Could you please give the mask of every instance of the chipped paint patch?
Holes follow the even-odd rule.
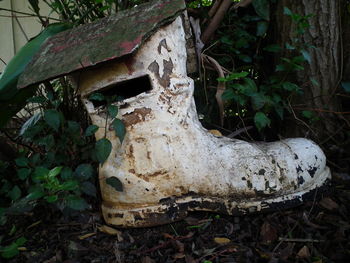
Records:
[[[126,127],[129,127],[141,122],[144,122],[146,119],[151,117],[151,111],[153,111],[149,108],[143,107],[145,108],[140,108],[136,109],[132,112],[124,114],[123,117],[123,121]]]
[[[173,71],[173,67],[174,67],[171,57],[169,60],[163,60],[163,72],[162,76],[160,76],[160,72],[159,65],[156,61],[154,61],[150,64],[148,68],[151,72],[155,74],[156,78],[157,78],[160,85],[164,88],[165,88],[169,87],[170,83],[170,76]]]

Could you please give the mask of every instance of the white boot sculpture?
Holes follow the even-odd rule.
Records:
[[[184,2],[180,0],[161,0],[131,10],[126,18],[122,14],[60,34],[48,41],[20,79],[19,86],[24,87],[63,75],[72,74],[76,80],[78,88],[93,123],[99,127],[95,139],[106,137],[113,143],[112,152],[98,171],[103,201],[102,212],[107,223],[123,227],[143,227],[167,223],[184,218],[189,211],[210,211],[232,215],[291,207],[302,203],[307,197],[311,196],[330,179],[330,171],[326,165],[326,157],[316,144],[306,139],[288,139],[272,143],[252,143],[213,135],[203,128],[198,120],[193,95],[194,87],[192,79],[187,76],[188,33]],[[106,106],[93,104],[88,97],[96,91],[107,95],[121,95],[126,99],[115,103],[119,108],[118,116],[126,125],[126,134],[122,144],[111,127],[112,119],[106,117]],[[113,177],[120,187],[113,187],[105,181]]]
[[[330,176],[330,172],[326,165],[326,158],[321,149],[313,142],[302,138],[284,140],[272,143],[253,143],[211,135],[198,121],[193,95],[193,80],[186,76],[186,48],[185,35],[182,18],[178,17],[175,21],[157,31],[136,53],[130,62],[116,62],[111,66],[92,71],[83,77],[81,94],[86,94],[110,86],[107,93],[114,89],[118,95],[118,85],[112,86],[122,80],[141,79],[146,88],[149,80],[151,89],[119,102],[119,116],[125,124],[127,129],[126,137],[121,145],[112,128],[107,130],[107,138],[113,142],[113,149],[109,158],[100,168],[99,174],[103,201],[102,210],[107,223],[125,227],[141,227],[168,223],[185,217],[188,211],[202,210],[223,213],[232,215],[293,206],[301,203],[307,194],[323,185]],[[86,95],[84,102],[94,124],[101,127],[96,139],[102,138],[105,133],[105,114],[103,108],[95,108]],[[116,177],[122,185],[122,191],[117,191],[105,182],[108,177]],[[135,89],[130,81],[130,89]],[[103,81],[99,76],[103,73]]]

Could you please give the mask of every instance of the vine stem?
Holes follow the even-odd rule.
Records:
[[[13,10],[4,8],[0,8],[0,11],[6,11],[14,13],[16,13],[29,16],[33,17],[37,17],[49,19],[57,21],[62,22],[62,20],[50,17],[44,16],[40,16],[42,15],[38,16],[38,15],[24,12],[18,11]]]

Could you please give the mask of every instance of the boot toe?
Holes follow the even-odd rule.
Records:
[[[329,168],[326,165],[326,157],[320,147],[310,140],[302,138],[296,138],[294,139],[286,139],[272,145],[270,151],[275,157],[277,164],[279,164],[286,183],[291,185],[294,191],[307,191],[323,185],[330,176]],[[284,187],[287,189],[291,187]]]

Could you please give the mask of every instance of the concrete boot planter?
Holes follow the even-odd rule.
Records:
[[[188,27],[183,2],[179,0],[153,2],[148,10],[158,10],[167,20],[157,24],[156,30],[147,29],[144,34],[132,41],[116,43],[125,49],[116,49],[113,57],[106,53],[103,40],[97,39],[98,23],[75,29],[75,42],[82,44],[73,48],[66,44],[64,35],[51,41],[42,52],[44,59],[38,58],[37,68],[44,68],[43,64],[52,61],[59,63],[58,54],[62,57],[82,52],[84,59],[77,58],[66,64],[58,72],[55,67],[41,79],[22,81],[22,86],[69,73],[74,76],[92,122],[100,127],[96,135],[97,139],[103,138],[105,134],[113,146],[112,152],[107,160],[98,170],[103,201],[102,208],[103,215],[107,223],[123,227],[142,227],[168,223],[184,218],[189,211],[203,210],[233,215],[294,206],[302,203],[305,198],[324,186],[330,177],[330,172],[326,164],[326,158],[320,148],[311,141],[301,138],[284,140],[272,143],[250,143],[238,140],[215,136],[202,127],[198,120],[193,95],[193,80],[187,77],[187,54],[190,54]],[[118,118],[122,119],[126,127],[126,135],[122,145],[116,136],[114,130],[110,128],[111,120],[106,120],[106,106],[93,104],[88,98],[90,94],[97,91],[109,95],[118,94],[126,99],[114,104],[119,106]],[[90,63],[89,52],[85,45],[100,45],[99,58]],[[120,186],[118,190],[106,183],[106,179],[115,177]],[[164,15],[164,5],[176,5],[178,9],[171,7],[172,13]],[[57,47],[56,56],[52,56],[46,51],[52,47]],[[89,42],[79,41],[79,32],[81,39],[86,38],[83,34],[91,34]],[[104,29],[107,34],[121,29],[117,26],[109,31]],[[129,24],[127,30],[136,30],[133,24]],[[139,16],[147,16],[147,12],[143,11]],[[31,72],[35,71],[35,62]],[[35,75],[28,73],[28,77]]]
[[[119,103],[120,110],[119,115],[127,127],[127,133],[122,145],[112,129],[107,131],[107,138],[113,142],[112,154],[100,168],[100,182],[103,200],[102,209],[105,220],[111,224],[126,227],[143,227],[172,222],[185,217],[188,211],[203,210],[231,214],[238,214],[269,209],[289,207],[301,203],[305,195],[323,185],[330,175],[325,156],[318,146],[306,139],[289,139],[273,143],[251,143],[214,136],[202,127],[198,120],[193,95],[193,80],[186,76],[186,43],[181,16],[173,22],[157,31],[133,57],[131,75],[124,62],[112,64],[114,69],[107,73],[107,68],[101,68],[105,75],[100,91],[107,93],[115,89],[118,95],[118,84],[122,80],[130,80],[124,84],[134,89],[133,84],[144,86],[145,92],[126,99]],[[96,107],[86,98],[85,103],[94,124],[104,128],[106,119],[103,107]],[[90,86],[96,88],[101,82],[98,72],[91,72],[84,79],[82,92],[90,93]],[[122,191],[117,191],[105,182],[108,177],[116,177],[122,185]],[[97,139],[103,138],[105,132],[103,128],[97,134]]]

